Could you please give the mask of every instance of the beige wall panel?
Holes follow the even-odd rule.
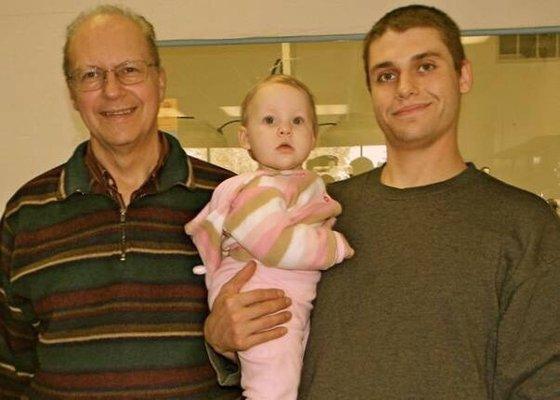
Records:
[[[0,3],[0,56],[2,60],[0,110],[3,126],[0,130],[0,209],[11,194],[22,184],[35,175],[66,160],[72,148],[87,136],[78,116],[72,111],[61,72],[61,49],[64,39],[64,27],[79,11],[99,2],[80,0],[25,0],[19,1],[5,0]],[[145,14],[155,24],[160,40],[183,39],[210,39],[273,36],[348,34],[365,32],[374,20],[393,7],[409,3],[402,1],[347,0],[339,1],[309,0],[286,0],[277,2],[257,0],[218,1],[214,0],[133,0],[119,3],[129,6]],[[443,8],[457,20],[463,29],[484,29],[560,25],[559,0],[540,0],[531,2],[524,0],[441,0],[425,2]]]

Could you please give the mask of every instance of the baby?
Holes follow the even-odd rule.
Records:
[[[249,91],[242,104],[242,125],[238,133],[239,142],[260,165],[257,171],[236,176],[225,181],[217,187],[211,200],[198,216],[186,225],[186,229],[199,251],[205,267],[210,308],[223,284],[230,280],[249,260],[257,260],[257,270],[243,290],[277,287],[283,289],[292,300],[292,319],[287,323],[288,333],[283,337],[238,353],[241,366],[241,384],[246,398],[253,400],[296,400],[304,351],[309,331],[309,320],[320,272],[353,255],[353,251],[342,234],[332,230],[335,218],[341,211],[340,204],[328,196],[320,176],[301,168],[317,140],[318,127],[313,96],[305,85],[293,77],[282,75],[272,75],[262,81]]]

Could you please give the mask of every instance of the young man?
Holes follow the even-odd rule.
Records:
[[[472,88],[472,71],[461,47],[459,29],[447,15],[435,8],[414,5],[395,9],[375,24],[364,41],[364,57],[366,76],[376,118],[386,137],[388,156],[384,167],[330,186],[331,194],[341,202],[345,211],[336,224],[353,245],[357,253],[344,266],[325,273],[318,290],[300,389],[301,399],[560,399],[560,223],[546,203],[536,196],[499,181],[464,162],[457,145],[457,130],[461,96]],[[223,337],[214,334],[221,322],[212,314],[206,325],[207,340],[221,350],[245,343],[259,331]],[[215,316],[234,315],[237,320],[250,319],[253,328],[263,317],[245,300],[244,307],[226,307]],[[240,277],[225,295],[230,305],[235,305],[235,289],[245,277]],[[235,324],[231,331],[242,332]]]
[[[205,283],[192,273],[192,267],[199,263],[196,250],[182,228],[209,200],[212,188],[231,174],[221,168],[187,157],[176,139],[157,131],[157,112],[165,90],[165,74],[160,64],[152,25],[141,16],[118,7],[101,6],[78,17],[69,27],[64,53],[64,68],[72,101],[90,132],[90,140],[80,145],[68,162],[45,173],[23,186],[8,203],[1,225],[0,294],[0,399],[230,399],[239,397],[239,390],[219,388],[207,357],[202,332],[202,323],[207,313]]]

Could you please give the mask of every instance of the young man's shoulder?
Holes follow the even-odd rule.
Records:
[[[519,214],[523,213],[535,216],[539,215],[548,217],[552,210],[549,204],[542,198],[534,193],[518,187],[494,177],[482,172],[478,172],[478,180],[479,184],[476,186],[481,201],[487,199],[489,205],[493,203],[503,209],[512,213]]]

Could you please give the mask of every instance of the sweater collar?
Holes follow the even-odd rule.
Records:
[[[166,141],[168,146],[163,147],[168,149],[167,154],[162,160],[159,167],[154,171],[155,185],[155,192],[162,192],[177,184],[188,186],[188,182],[195,180],[193,168],[190,165],[190,161],[177,139],[165,132],[161,132],[162,140]],[[59,191],[60,198],[65,198],[74,193],[90,194],[94,192],[97,180],[86,162],[88,145],[89,141],[85,141],[78,146],[62,171],[59,184]]]

